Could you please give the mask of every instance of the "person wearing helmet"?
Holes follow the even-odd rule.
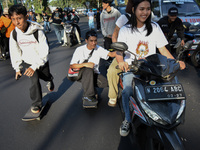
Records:
[[[64,16],[61,23],[63,25],[66,23],[64,22],[71,21],[73,22],[71,24],[73,27],[74,32],[79,44],[81,44],[81,40],[78,27],[76,26],[79,26],[75,23],[78,23],[79,19],[78,19],[79,17],[68,10],[66,11],[64,11]],[[62,46],[67,46],[67,36],[65,31],[64,30],[64,34],[63,36],[64,42]]]
[[[104,48],[106,49],[110,49],[110,45],[112,44],[112,35],[114,31],[115,25],[116,20],[121,16],[121,14],[118,10],[111,6],[111,3],[114,1],[112,0],[103,0],[102,3],[103,10],[100,16],[101,26],[101,30],[104,37]]]
[[[52,23],[55,31],[56,37],[57,35],[57,39],[60,45],[61,43],[62,45],[62,39],[64,32],[63,24],[62,26],[61,24],[63,16],[63,15],[60,8],[57,7],[55,11],[52,13],[52,17],[53,21]]]
[[[178,13],[178,9],[175,7],[171,7],[168,11],[168,16],[165,16],[162,18],[157,22],[160,26],[166,37],[169,43],[172,38],[175,31],[175,29],[178,36],[181,40],[181,46],[184,46],[185,42],[184,44],[184,32],[185,30],[182,22],[180,18],[177,17]],[[170,51],[171,48],[169,44],[168,43],[167,47]]]

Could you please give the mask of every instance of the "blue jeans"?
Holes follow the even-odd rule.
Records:
[[[133,96],[133,89],[132,87],[134,80],[133,80],[135,76],[132,72],[126,72],[128,73],[123,73],[123,84],[122,99],[122,103],[125,115],[125,118],[130,124],[131,120],[129,105],[129,97],[132,96]]]
[[[51,31],[50,24],[49,22],[44,21],[44,30],[47,31]]]
[[[64,33],[64,29],[62,25],[58,24],[53,24],[56,36],[57,36],[58,42],[62,42],[62,38]]]
[[[89,30],[96,28],[94,26],[94,21],[93,20],[89,20],[88,24],[89,22]]]

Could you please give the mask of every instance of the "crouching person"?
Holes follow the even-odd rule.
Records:
[[[32,101],[32,105],[31,110],[34,113],[39,113],[41,109],[42,105],[42,90],[39,78],[47,82],[47,86],[49,91],[53,91],[54,89],[53,77],[50,73],[48,60],[49,48],[46,37],[43,31],[43,27],[35,22],[31,22],[27,21],[28,17],[26,8],[21,5],[14,5],[9,8],[9,14],[14,25],[15,25],[15,29],[11,32],[10,37],[9,45],[10,49],[11,62],[13,67],[16,72],[15,79],[18,79],[22,74],[21,70],[21,66],[23,66],[24,71],[23,75],[28,76],[31,81],[30,93],[30,97]]]
[[[70,63],[70,68],[74,70],[80,69],[80,78],[76,80],[80,82],[81,82],[84,93],[83,94],[83,107],[86,108],[92,108],[97,106],[98,101],[95,95],[97,94],[95,88],[95,87],[104,88],[108,86],[107,80],[101,73],[100,75],[99,68],[100,58],[104,59],[108,59],[110,57],[115,57],[115,52],[110,52],[101,47],[102,46],[97,45],[97,35],[95,31],[91,30],[86,33],[85,38],[86,44],[77,48],[74,53],[72,59]]]

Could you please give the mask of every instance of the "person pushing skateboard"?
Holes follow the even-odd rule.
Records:
[[[9,7],[9,14],[14,25],[15,25],[15,29],[11,33],[9,44],[10,49],[10,53],[12,66],[16,72],[15,79],[17,80],[23,75],[27,76],[31,79],[30,93],[30,97],[32,101],[31,112],[35,114],[39,114],[43,106],[42,103],[42,90],[39,78],[47,82],[47,86],[49,91],[53,91],[54,89],[53,77],[50,72],[48,59],[49,49],[48,43],[45,35],[43,31],[43,27],[39,24],[35,22],[30,21],[26,20],[28,19],[27,11],[25,7],[19,4]],[[24,72],[22,75],[22,68],[23,67]]]

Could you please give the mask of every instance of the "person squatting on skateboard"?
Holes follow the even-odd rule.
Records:
[[[89,108],[96,107],[98,102],[96,96],[95,98],[96,92],[95,87],[103,88],[108,87],[107,79],[102,75],[100,74],[99,69],[100,58],[104,59],[108,59],[110,57],[115,57],[116,53],[114,52],[110,52],[98,45],[97,44],[97,33],[93,30],[91,30],[86,33],[85,38],[86,44],[81,46],[76,49],[72,57],[72,59],[70,63],[70,68],[75,70],[76,69],[81,69],[80,73],[81,73],[80,79],[76,80],[80,82],[81,82],[84,93],[83,94],[83,107],[85,108]]]
[[[9,8],[9,14],[14,25],[15,25],[15,29],[11,33],[9,47],[10,45],[10,53],[12,66],[16,72],[15,79],[17,79],[22,76],[21,65],[25,70],[24,75],[29,77],[31,81],[30,94],[32,101],[31,111],[34,113],[40,112],[42,105],[42,90],[41,85],[39,79],[43,79],[44,81],[48,81],[47,86],[49,91],[53,91],[54,89],[53,77],[50,72],[49,67],[48,56],[49,52],[49,48],[46,37],[43,31],[43,28],[39,23],[27,21],[28,17],[26,8],[21,5],[14,5]],[[34,32],[37,32],[38,36],[36,39]],[[15,36],[13,35],[15,31]]]

